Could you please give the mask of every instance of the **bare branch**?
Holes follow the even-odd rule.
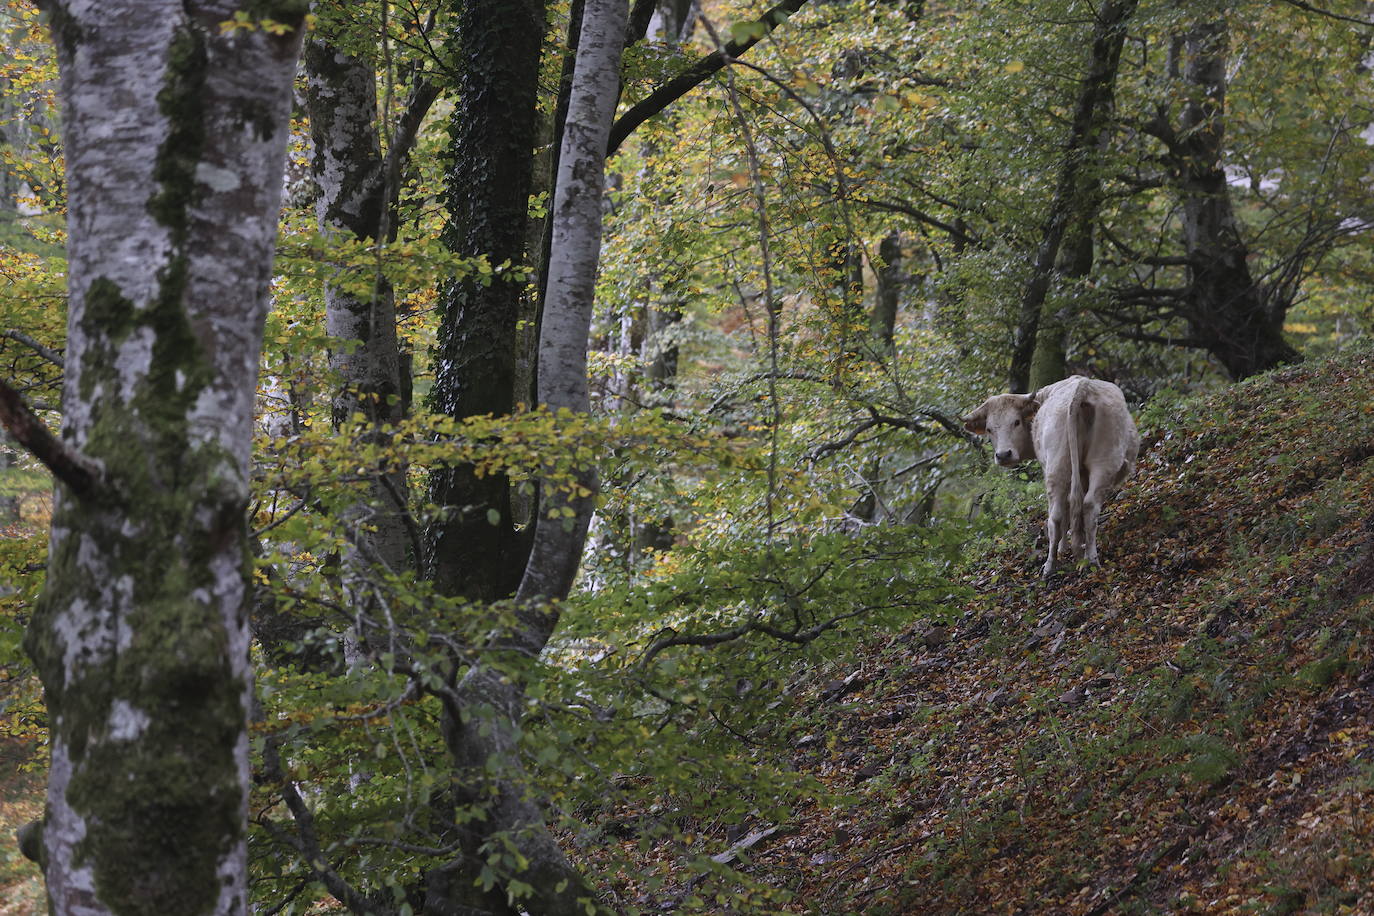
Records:
[[[746,52],[804,5],[808,0],[782,0],[756,20],[762,27],[762,34],[755,34],[743,42],[730,41],[723,48],[705,56],[626,111],[612,126],[607,147],[607,156],[614,154],[631,133],[651,117],[659,113],[720,70],[731,60]]]
[[[24,402],[20,395],[4,381],[0,381],[0,422],[12,436],[50,470],[56,478],[64,483],[78,496],[88,496],[103,479],[100,468],[88,458],[69,448],[67,444],[52,434],[45,425]]]
[[[671,628],[666,628],[645,651],[638,664],[642,670],[659,654],[666,649],[685,646],[712,647],[739,639],[753,632],[758,632],[777,640],[797,645],[804,645],[813,641],[828,631],[838,627],[848,620],[868,612],[869,608],[861,607],[827,619],[809,628],[784,629],[768,623],[758,617],[753,617],[734,627],[713,633],[701,634],[680,634]]]
[[[930,426],[916,419],[881,414],[869,406],[869,418],[860,422],[848,433],[839,439],[819,445],[812,449],[808,457],[813,462],[827,455],[852,445],[864,432],[877,427],[899,428],[927,434],[933,431]],[[981,438],[967,431],[959,420],[939,410],[928,408],[913,410],[914,417],[922,417],[934,422],[962,440],[975,444],[981,444]]]
[[[741,381],[731,390],[717,397],[707,409],[707,413],[713,413],[729,402],[744,386],[760,381],[769,380],[787,380],[808,381],[818,384],[833,385],[833,380],[824,376],[801,370],[787,370],[776,372],[760,372]]]
[[[438,83],[420,76],[413,85],[400,118],[393,131],[390,144],[381,174],[385,176],[397,173],[407,160],[418,137],[419,129],[440,91]]]
[[[10,329],[0,333],[0,337],[8,338],[27,346],[44,359],[60,368],[64,368],[64,358],[60,353],[45,346],[30,336],[18,330]]]
[[[881,211],[903,214],[943,232],[955,240],[975,248],[985,248],[984,243],[979,239],[970,235],[956,226],[939,219],[905,202],[868,199],[857,199],[857,204]]]
[[[1341,14],[1314,6],[1302,0],[1282,0],[1290,5],[1298,9],[1335,20],[1359,25],[1374,30],[1374,22]]]
[[[262,821],[263,827],[279,841],[295,849],[312,873],[336,899],[342,902],[353,913],[362,915],[377,912],[376,904],[354,888],[329,866],[318,840],[312,811],[301,796],[294,782],[284,774],[280,761],[280,738],[270,736],[265,743],[263,762],[267,777],[281,787],[282,796],[296,824],[297,834],[292,836],[268,819]]]

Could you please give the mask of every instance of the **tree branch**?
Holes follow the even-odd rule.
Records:
[[[939,219],[906,203],[869,199],[857,199],[856,202],[864,206],[877,210],[902,214],[910,217],[922,223],[938,229],[954,239],[972,247],[981,249],[985,247],[981,240],[970,235],[956,226]]]
[[[849,432],[839,439],[821,444],[812,449],[807,458],[813,462],[827,455],[845,448],[857,441],[858,437],[868,430],[878,427],[900,428],[923,433],[931,433],[931,428],[917,420],[880,414],[870,407],[868,419],[861,421]],[[961,439],[976,444],[981,444],[981,438],[968,432],[959,421],[941,411],[930,409],[918,409],[914,414],[935,422]]]
[[[263,759],[266,776],[281,787],[282,796],[297,826],[298,836],[293,837],[267,819],[260,822],[274,838],[295,850],[313,874],[337,900],[341,902],[352,912],[360,916],[376,912],[376,903],[355,889],[328,864],[316,834],[313,815],[301,796],[294,782],[285,775],[280,762],[280,738],[269,737],[265,743]]]
[[[711,647],[736,640],[756,631],[780,641],[798,645],[810,643],[828,631],[839,626],[845,621],[866,613],[870,608],[862,607],[838,615],[808,628],[784,629],[765,622],[757,616],[729,629],[708,634],[680,634],[672,628],[665,628],[645,651],[638,664],[641,670],[659,654],[669,648],[686,646]]]
[[[634,4],[630,11],[626,30],[625,45],[627,47],[645,38],[654,13],[657,7],[657,0],[634,0]]]
[[[440,91],[438,83],[419,76],[413,85],[400,118],[394,129],[381,175],[391,175],[398,171],[406,161],[418,137],[419,129]]]
[[[18,330],[10,329],[0,333],[0,337],[11,339],[28,347],[44,359],[60,368],[65,368],[64,357],[57,352],[45,346],[30,336]]]
[[[1286,3],[1298,9],[1335,20],[1359,25],[1368,28],[1374,28],[1374,22],[1341,14],[1314,6],[1301,0],[1282,0]]]
[[[88,496],[103,479],[98,466],[88,458],[69,448],[67,444],[52,434],[45,425],[24,402],[20,395],[4,381],[0,381],[0,422],[14,438],[50,470],[57,479],[64,483],[78,496]]]
[[[782,0],[756,20],[763,28],[762,35],[753,35],[743,42],[731,41],[722,49],[707,55],[627,110],[612,126],[607,147],[607,156],[614,154],[631,133],[647,120],[662,111],[720,70],[732,59],[739,56],[754,46],[805,4],[808,0]]]

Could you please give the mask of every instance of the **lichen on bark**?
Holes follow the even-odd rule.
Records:
[[[60,8],[59,44],[70,204],[68,376],[64,391],[64,437],[102,471],[101,487],[86,495],[59,489],[55,502],[48,581],[24,642],[44,681],[52,727],[49,803],[41,836],[51,909],[60,913],[239,914],[246,910],[247,654],[247,461],[255,362],[261,340],[297,37],[220,35],[210,23],[217,11],[190,3],[125,1]]]

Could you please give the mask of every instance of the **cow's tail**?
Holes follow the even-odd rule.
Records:
[[[1068,524],[1072,538],[1072,552],[1075,560],[1081,559],[1081,550],[1079,544],[1086,544],[1086,534],[1084,530],[1083,509],[1086,491],[1086,482],[1082,479],[1080,446],[1079,425],[1083,412],[1082,400],[1085,394],[1086,380],[1080,379],[1075,386],[1068,412],[1068,453],[1071,464],[1071,482],[1069,496],[1069,515]]]

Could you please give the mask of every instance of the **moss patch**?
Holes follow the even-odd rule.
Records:
[[[93,868],[100,899],[118,914],[192,914],[212,911],[219,896],[218,862],[241,842],[243,791],[235,751],[245,729],[244,691],[220,606],[218,566],[235,555],[246,581],[244,499],[235,461],[214,442],[192,442],[189,417],[215,373],[186,311],[189,262],[183,252],[190,226],[190,209],[199,199],[194,175],[205,143],[202,104],[206,59],[204,35],[187,27],[174,39],[159,105],[171,124],[153,171],[160,188],[148,201],[149,213],[168,230],[176,251],[158,275],[158,290],[148,303],[132,303],[113,280],[98,277],[88,288],[80,321],[89,343],[81,355],[81,395],[93,399],[85,450],[105,465],[109,487],[91,499],[63,500],[54,519],[57,540],[46,587],[24,644],[40,670],[53,716],[53,738],[66,747],[74,768],[66,799],[88,826],[75,855]],[[123,643],[114,651],[102,644],[97,657],[66,662],[66,635],[56,631],[57,624],[87,626]],[[150,337],[152,350],[145,375],[131,380],[114,365],[120,346],[140,332]]]

